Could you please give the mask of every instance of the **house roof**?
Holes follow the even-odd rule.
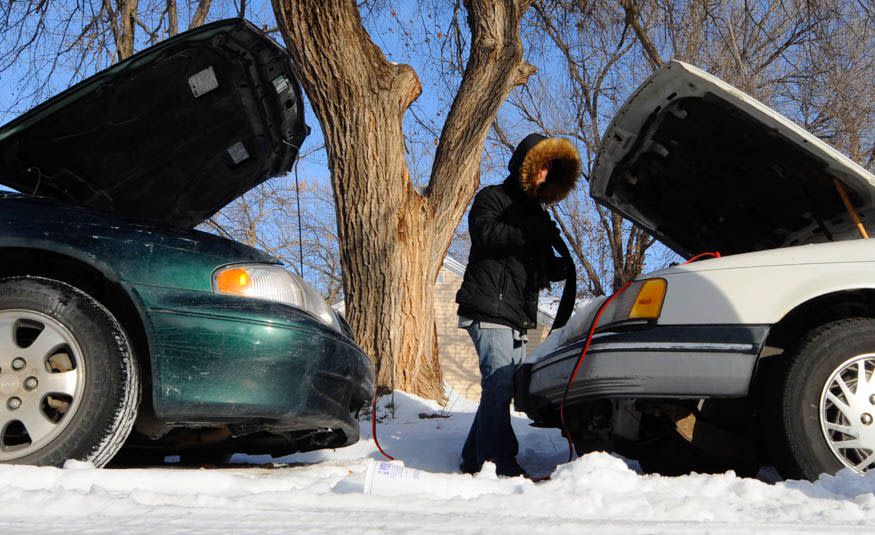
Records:
[[[539,300],[538,313],[538,320],[539,324],[546,325],[552,324],[555,318],[555,306],[551,306],[552,298],[548,298]],[[449,255],[446,255],[443,262],[443,268],[452,273],[460,277],[464,277],[465,265]],[[341,300],[333,304],[332,308],[341,314],[345,314],[345,300]]]

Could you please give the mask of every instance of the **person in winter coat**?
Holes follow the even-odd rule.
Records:
[[[526,330],[536,328],[539,292],[555,281],[564,280],[570,259],[555,256],[554,246],[567,253],[556,225],[545,208],[564,199],[573,188],[581,171],[580,158],[574,146],[566,139],[530,134],[516,147],[508,166],[510,173],[503,183],[483,188],[475,197],[469,215],[471,249],[462,285],[456,296],[460,327],[467,329],[474,343],[480,363],[482,393],[479,407],[462,451],[461,471],[476,474],[487,460],[494,462],[499,476],[527,475],[516,459],[519,446],[510,422],[510,403],[513,392],[513,375],[525,356]]]

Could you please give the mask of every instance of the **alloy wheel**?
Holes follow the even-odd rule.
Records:
[[[13,461],[31,454],[46,446],[59,436],[70,423],[81,404],[86,370],[85,363],[80,347],[72,333],[57,320],[39,312],[28,310],[2,310],[0,314],[0,461]]]
[[[875,468],[875,407],[875,354],[862,354],[849,359],[838,366],[833,372],[825,384],[820,397],[820,422],[824,437],[833,453],[842,464],[860,473]]]

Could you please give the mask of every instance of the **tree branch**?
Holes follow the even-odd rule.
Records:
[[[626,19],[626,23],[631,26],[643,48],[646,56],[652,67],[656,69],[662,65],[663,61],[655,45],[640,22],[638,17],[640,10],[635,4],[634,0],[620,0],[620,3],[625,13]]]
[[[178,17],[177,5],[176,0],[167,0],[168,26],[168,35],[172,37],[178,34],[179,30]]]
[[[206,19],[212,3],[212,0],[199,0],[198,6],[192,19],[189,26],[189,29],[197,28],[203,25]]]

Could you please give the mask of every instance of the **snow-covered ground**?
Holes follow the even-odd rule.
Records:
[[[0,532],[56,533],[87,532],[124,533],[230,533],[234,532],[289,533],[329,532],[382,533],[424,532],[429,533],[681,533],[790,532],[875,533],[875,472],[864,477],[845,472],[813,483],[794,481],[773,483],[736,477],[733,473],[672,478],[639,475],[632,464],[607,454],[592,454],[565,465],[566,443],[556,430],[533,429],[520,417],[513,421],[521,442],[521,463],[535,474],[552,474],[552,480],[536,484],[520,478],[498,480],[486,472],[476,478],[458,473],[458,453],[476,407],[467,401],[452,401],[448,418],[420,418],[419,414],[442,414],[439,406],[400,393],[395,395],[395,419],[380,424],[378,431],[382,446],[412,468],[450,474],[453,497],[443,498],[435,492],[397,497],[386,497],[362,494],[364,473],[370,460],[380,457],[370,437],[369,424],[362,422],[363,440],[350,448],[295,455],[275,460],[235,455],[232,466],[210,469],[187,469],[170,466],[147,469],[95,469],[84,463],[69,463],[65,469],[0,466]]]

